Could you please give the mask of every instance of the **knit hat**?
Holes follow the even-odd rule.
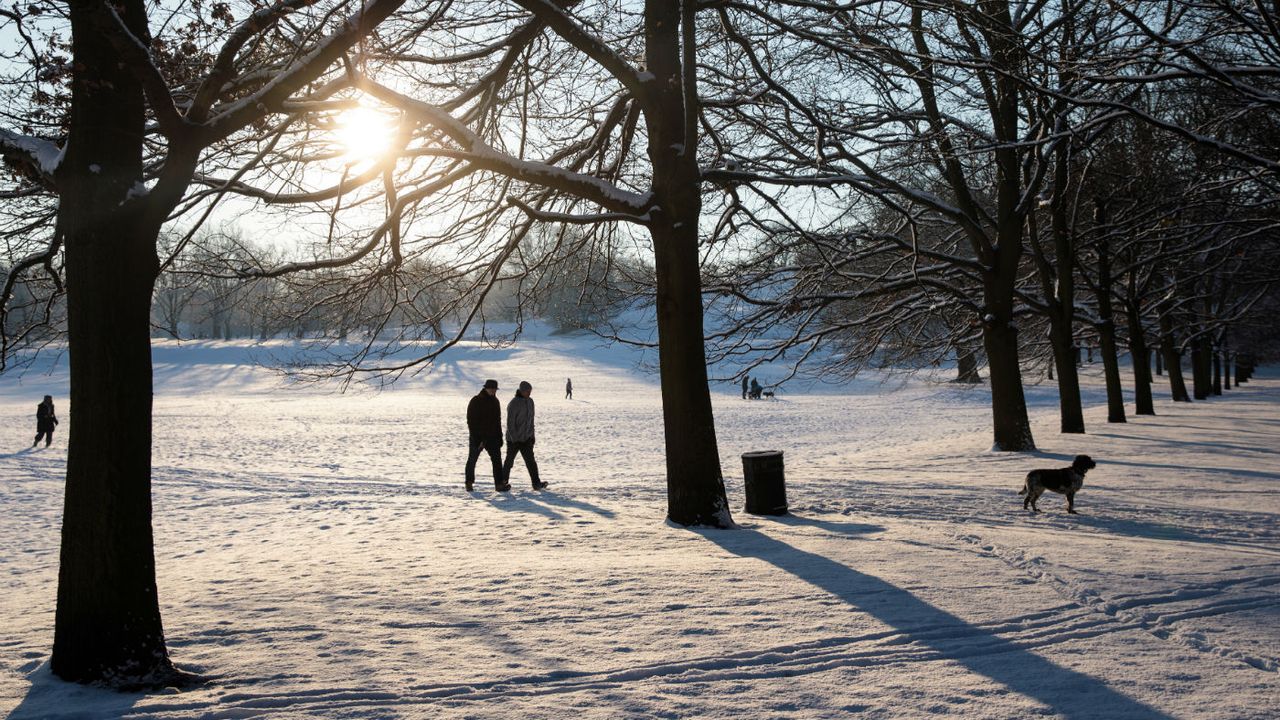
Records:
[[[529,382],[525,381],[521,381],[519,384],[519,390],[524,391],[530,391],[534,388]]]
[[[486,389],[491,389],[498,390],[499,386],[497,381],[493,379],[489,379],[485,381],[483,387]]]

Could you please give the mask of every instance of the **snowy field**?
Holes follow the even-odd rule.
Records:
[[[13,718],[924,718],[1276,718],[1280,709],[1280,381],[1270,372],[1210,403],[1157,403],[1158,416],[1107,426],[1098,365],[1085,368],[1088,436],[1060,436],[1053,387],[1029,387],[1038,454],[992,454],[986,393],[920,378],[781,392],[777,401],[743,401],[728,383],[713,388],[722,461],[738,531],[687,530],[666,524],[658,380],[636,369],[626,349],[598,350],[586,339],[548,338],[507,350],[461,349],[434,375],[409,379],[385,392],[281,389],[277,377],[247,362],[256,352],[236,343],[156,344],[154,494],[159,588],[172,657],[210,681],[186,691],[135,696],[62,684],[49,673],[68,406],[65,370],[0,378],[0,575],[0,714]],[[504,406],[519,379],[532,381],[538,409],[538,457],[550,491],[533,492],[519,461],[509,495],[494,493],[483,459],[474,495],[462,491],[465,404],[487,376],[499,379]],[[783,449],[792,516],[769,519],[743,514],[741,452]],[[1017,491],[1028,468],[1065,465],[1078,452],[1097,459],[1070,517],[1060,496],[1047,494],[1038,517],[1022,511]],[[52,449],[29,450],[35,403],[54,394],[63,423]],[[563,400],[564,378],[574,378],[575,400]]]

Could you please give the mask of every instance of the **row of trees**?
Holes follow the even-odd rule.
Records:
[[[1021,388],[1028,326],[1047,326],[1064,395],[1064,428],[1074,428],[1070,345],[1085,327],[1106,347],[1152,340],[1177,348],[1215,335],[1243,345],[1253,309],[1272,298],[1280,16],[1268,3],[1210,0],[1128,4],[1119,0],[948,1],[486,0],[294,0],[157,4],[136,0],[31,0],[0,12],[7,33],[22,40],[3,64],[1,149],[12,179],[0,225],[12,263],[4,286],[4,358],[30,341],[37,326],[12,321],[9,304],[20,297],[38,326],[65,296],[73,407],[53,667],[64,679],[151,684],[173,678],[158,611],[150,521],[150,320],[161,271],[180,269],[202,224],[220,211],[271,219],[293,246],[282,256],[229,257],[199,271],[210,278],[279,280],[296,306],[360,313],[370,343],[331,371],[392,377],[427,366],[484,318],[487,300],[505,284],[520,298],[567,287],[560,270],[575,260],[652,302],[657,322],[671,520],[730,528],[707,381],[706,338],[718,357],[762,350],[849,367],[908,348],[953,349],[967,368],[984,354],[991,383],[995,445],[1012,451],[1034,447]],[[358,106],[387,118],[390,148],[375,157],[352,158],[332,132]],[[402,335],[441,338],[411,362],[383,355]],[[1136,333],[1115,319],[1135,303]],[[704,332],[707,294],[721,321]]]

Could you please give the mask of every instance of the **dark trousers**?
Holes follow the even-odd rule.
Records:
[[[38,445],[43,436],[46,440],[46,447],[50,445],[52,440],[53,433],[52,429],[47,431],[39,431],[36,435],[32,446]]]
[[[533,441],[508,442],[506,457],[503,466],[503,475],[509,480],[509,475],[514,463],[517,451],[525,462],[532,484],[536,486],[540,480],[538,466],[533,453]]]
[[[489,455],[491,460],[495,487],[505,484],[505,474],[503,470],[500,450],[501,442],[500,438],[489,438],[471,437],[468,458],[465,468],[465,480],[469,485],[475,482],[475,468],[482,446]]]

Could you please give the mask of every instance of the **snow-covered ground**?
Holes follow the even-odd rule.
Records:
[[[738,531],[684,529],[667,524],[657,379],[635,369],[629,350],[595,348],[591,340],[548,337],[505,350],[462,347],[434,375],[411,378],[384,392],[281,389],[275,376],[246,362],[253,353],[238,343],[157,343],[154,468],[156,555],[167,637],[176,663],[211,679],[187,691],[134,696],[62,684],[49,673],[68,406],[64,369],[0,379],[0,566],[0,713],[13,718],[827,718],[1276,718],[1280,702],[1280,379],[1268,374],[1207,403],[1158,403],[1157,416],[1106,425],[1097,366],[1086,368],[1088,436],[1059,435],[1053,387],[1029,387],[1038,454],[992,454],[986,393],[921,378],[880,382],[873,377],[813,394],[789,388],[775,401],[744,402],[728,383],[714,388],[720,451]],[[532,381],[538,409],[538,458],[551,490],[534,493],[518,461],[511,494],[462,491],[465,403],[487,376],[499,379],[504,402],[520,379]],[[783,449],[792,515],[770,519],[743,514],[741,452]],[[1017,491],[1028,468],[1064,465],[1078,452],[1098,459],[1070,517],[1060,496],[1045,496],[1040,516],[1023,512]],[[51,449],[29,450],[35,405],[46,392],[56,397],[64,423]],[[562,399],[565,377],[574,378],[575,400]],[[491,487],[483,461],[477,488]]]

